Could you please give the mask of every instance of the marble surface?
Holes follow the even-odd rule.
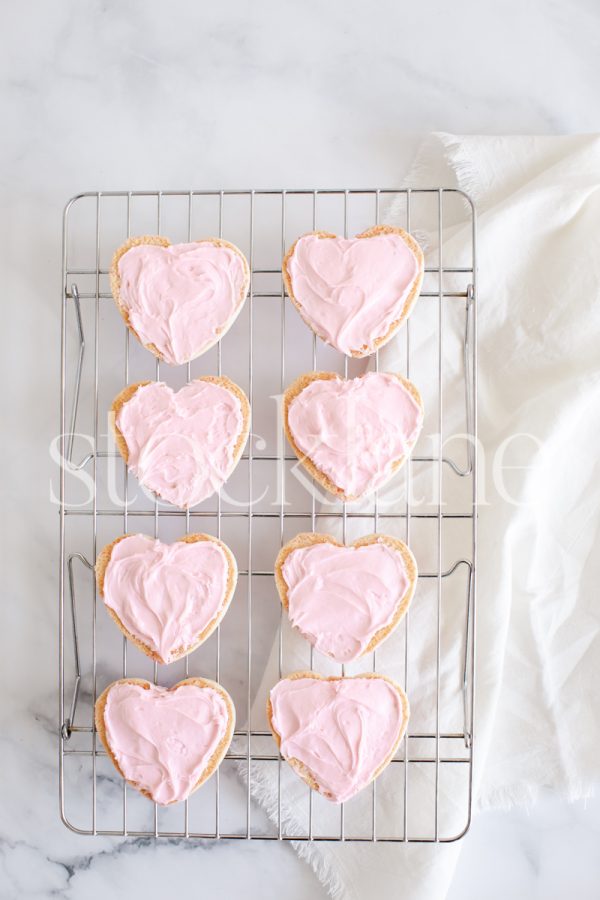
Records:
[[[3,125],[1,193],[3,212],[1,248],[5,312],[3,422],[4,513],[0,522],[4,580],[3,626],[0,634],[4,692],[1,711],[0,897],[148,897],[182,894],[197,883],[205,896],[315,898],[324,895],[312,873],[285,845],[253,843],[206,845],[138,840],[124,842],[78,837],[65,830],[58,818],[56,732],[57,514],[49,499],[52,466],[47,449],[57,427],[61,209],[67,197],[81,190],[160,187],[367,186],[397,183],[405,173],[421,135],[429,131],[556,133],[600,130],[597,96],[600,16],[593,0],[488,3],[419,4],[336,2],[195,4],[181,0],[170,3],[55,0],[53,4],[38,2],[7,6],[3,12],[0,97]],[[597,897],[600,872],[597,853],[600,801],[568,805],[549,795],[529,811],[479,813],[464,844],[450,899]]]

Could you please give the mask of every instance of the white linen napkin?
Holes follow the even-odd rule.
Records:
[[[480,477],[475,784],[476,806],[503,806],[532,801],[541,787],[549,785],[573,799],[586,793],[599,773],[600,719],[594,714],[593,691],[600,675],[599,604],[600,555],[593,553],[600,525],[600,139],[596,137],[459,137],[439,133],[423,143],[406,183],[408,187],[457,186],[469,193],[476,203],[479,220],[479,288],[478,292]],[[461,845],[351,845],[298,842],[295,846],[336,900],[444,898]],[[427,697],[421,692],[432,676],[434,642],[425,598],[410,610],[411,653],[417,661],[408,686],[414,721]],[[442,621],[442,640],[450,642],[448,673],[442,672],[442,707],[450,718],[460,711],[460,689],[455,682],[453,656],[463,651],[450,618],[460,610],[458,592]],[[285,788],[281,812],[287,828],[306,827],[306,788],[284,768]],[[273,771],[256,767],[254,795],[273,817],[277,812],[277,779]],[[459,216],[446,222],[444,245],[455,260],[466,254],[471,233]],[[401,786],[391,782],[378,795],[378,828],[392,822]],[[303,640],[287,631],[285,670],[306,667],[308,650]],[[276,648],[256,695],[254,715],[263,710],[268,690],[278,677]],[[380,353],[381,369],[400,368],[402,333]],[[377,670],[400,677],[394,653],[385,658],[385,644],[378,654]],[[450,788],[440,799],[448,822],[462,818]],[[430,774],[411,784],[411,798],[428,795]],[[367,791],[356,809],[358,815],[371,815]],[[336,533],[336,522],[321,519],[319,529]],[[496,475],[501,467],[516,467],[499,483]],[[423,235],[426,246],[435,249],[436,235]],[[386,220],[394,224],[397,211],[390,209]],[[319,670],[327,674],[327,663],[319,656]]]

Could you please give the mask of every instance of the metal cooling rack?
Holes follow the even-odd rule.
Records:
[[[436,188],[428,190],[349,190],[104,192],[80,194],[67,203],[63,227],[60,452],[59,684],[60,804],[62,822],[80,834],[197,838],[435,842],[460,839],[470,824],[473,766],[473,736],[476,518],[476,223],[472,201],[459,190]],[[343,540],[390,527],[411,546],[419,561],[419,583],[409,616],[380,650],[353,667],[353,671],[401,666],[409,699],[417,685],[425,698],[423,728],[414,708],[408,733],[391,765],[369,789],[368,816],[362,798],[358,819],[352,801],[335,808],[308,789],[301,825],[291,826],[282,814],[290,773],[279,756],[254,693],[264,678],[268,684],[289,671],[286,648],[290,634],[273,587],[273,561],[280,545],[299,531],[316,530],[337,520]],[[436,393],[425,400],[435,450],[422,456],[422,437],[412,458],[396,476],[399,500],[383,508],[376,496],[369,509],[331,502],[325,507],[297,481],[297,460],[286,446],[274,400],[300,372],[319,368],[357,375],[365,362],[346,359],[313,337],[287,299],[281,277],[281,258],[295,236],[319,228],[349,235],[376,224],[393,207],[395,223],[433,238],[420,299],[400,338],[406,375],[420,387],[419,372],[435,372]],[[107,436],[106,412],[114,395],[128,382],[155,377],[177,387],[195,376],[213,373],[229,375],[247,391],[252,405],[251,439],[231,482],[236,499],[226,492],[185,513],[142,494]],[[152,663],[118,634],[98,601],[92,568],[98,551],[117,535],[135,529],[171,540],[190,530],[206,530],[226,540],[237,555],[240,572],[236,596],[219,630],[193,655],[166,668]],[[156,362],[127,332],[111,298],[107,274],[112,253],[130,234],[164,233],[174,242],[218,234],[232,241],[246,253],[252,273],[250,294],[241,316],[220,344],[191,364],[174,369]],[[93,712],[96,697],[110,680],[132,674],[171,685],[190,673],[218,679],[233,695],[238,715],[234,741],[218,773],[186,802],[168,810],[155,807],[119,779],[96,737]],[[421,609],[428,612],[433,661],[424,676],[411,641],[411,622]],[[467,218],[472,240],[468,258],[455,262],[447,245],[445,223]],[[261,767],[270,770],[278,793],[269,818],[253,800],[253,782]],[[432,494],[426,506],[413,504],[412,483],[432,471]],[[397,808],[392,824],[378,821],[381,798],[393,797]],[[444,704],[449,692],[460,699],[458,721],[444,721]],[[308,650],[307,664],[325,673],[341,669]],[[447,379],[447,357],[459,354],[462,378]],[[449,625],[443,620],[446,606],[463,611]],[[458,402],[461,416],[446,419]]]

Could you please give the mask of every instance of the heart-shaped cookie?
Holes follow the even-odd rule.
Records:
[[[167,805],[184,800],[213,774],[225,755],[233,737],[235,722],[235,708],[229,695],[218,683],[202,678],[188,678],[169,689],[156,686],[142,679],[124,678],[111,683],[96,701],[95,712],[96,730],[113,764],[126,781],[148,798],[161,805]]]
[[[237,579],[237,565],[231,550],[217,538],[204,534],[190,534],[169,545],[143,534],[127,534],[118,538],[102,550],[96,562],[96,577],[100,594],[110,615],[125,636],[147,655],[161,664],[168,664],[190,653],[209,637],[225,615],[234,592]]]
[[[287,292],[306,323],[320,338],[346,355],[360,358],[371,354],[388,342],[410,313],[419,295],[423,277],[423,253],[415,239],[401,228],[382,225],[373,227],[354,238],[342,238],[330,233],[318,231],[303,235],[292,246],[284,258],[282,272]]]
[[[334,802],[348,801],[380,774],[393,757],[404,734],[409,719],[409,705],[404,691],[389,678],[374,674],[367,674],[350,677],[323,677],[313,672],[298,672],[281,680],[271,689],[267,706],[267,715],[274,737],[283,757],[309,786]]]
[[[113,401],[109,418],[114,431],[118,448],[128,466],[142,484],[163,499],[180,508],[187,509],[197,504],[219,490],[236,466],[248,438],[250,407],[244,392],[225,376],[204,376],[187,384],[176,393],[164,383],[141,382],[127,386]]]
[[[417,579],[416,561],[407,546],[401,541],[388,535],[372,534],[361,538],[348,547],[327,534],[301,533],[281,548],[275,564],[275,579],[282,604],[288,614],[291,624],[320,652],[341,663],[349,662],[371,652],[395,629],[407,610],[415,590]]]
[[[397,373],[370,372],[353,379],[344,380],[334,373],[314,372],[300,376],[284,392],[284,425],[288,441],[301,462],[312,476],[330,492],[343,500],[355,500],[382,486],[399,468],[410,453],[419,435],[423,421],[423,406],[417,387]]]
[[[250,277],[247,261],[238,248],[223,239],[211,238],[174,245],[168,239],[158,236],[132,237],[115,252],[110,269],[111,290],[118,308],[127,325],[142,344],[159,358],[172,365],[186,363],[202,354],[220,340],[235,320],[242,307],[248,291]]]

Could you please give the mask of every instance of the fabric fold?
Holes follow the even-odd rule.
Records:
[[[600,556],[596,551],[600,526],[600,374],[599,369],[600,301],[600,137],[507,137],[436,134],[424,141],[405,183],[409,187],[453,186],[468,193],[477,205],[479,282],[476,299],[478,319],[480,473],[478,574],[477,679],[475,731],[475,807],[502,807],[531,802],[546,785],[572,800],[589,792],[599,773],[600,722],[594,712],[593,693],[600,674],[600,613],[597,586],[600,574]],[[294,844],[336,900],[419,900],[445,897],[461,845]],[[407,689],[415,728],[431,714],[428,690],[435,656],[425,594],[416,599],[410,612],[411,668]],[[449,641],[448,669],[442,672],[441,695],[446,722],[460,716],[461,694],[455,677],[462,647],[447,617],[442,621],[442,639]],[[444,216],[444,257],[457,265],[470,253],[470,222],[457,203]],[[286,780],[281,814],[290,828],[305,828],[305,786]],[[272,818],[277,816],[277,781],[269,771],[257,769],[254,796]],[[308,663],[308,647],[298,636],[285,631],[285,674]],[[258,727],[267,691],[278,675],[276,647],[256,695],[252,727]],[[402,364],[402,330],[380,354],[380,369],[393,371]],[[394,817],[396,784],[391,778],[389,789],[379,791],[378,827]],[[461,383],[460,358],[451,340],[443,364],[453,365],[448,384]],[[395,678],[400,664],[381,647],[376,669]],[[416,214],[413,224],[433,260],[439,235],[424,232]],[[388,209],[384,221],[405,227],[404,208],[399,204]],[[427,352],[428,332],[415,334],[411,357]],[[453,815],[452,785],[447,795],[441,790],[444,815]],[[426,797],[431,785],[427,775],[411,789]],[[455,426],[462,411],[450,403],[444,415]],[[320,529],[341,537],[334,520],[321,519]],[[451,616],[461,610],[460,591],[445,611]],[[367,815],[371,798],[364,795],[359,812]],[[320,656],[317,668],[328,675],[327,663]],[[414,470],[417,489],[425,475]],[[404,639],[400,625],[396,650]],[[404,539],[403,526],[392,534]]]

